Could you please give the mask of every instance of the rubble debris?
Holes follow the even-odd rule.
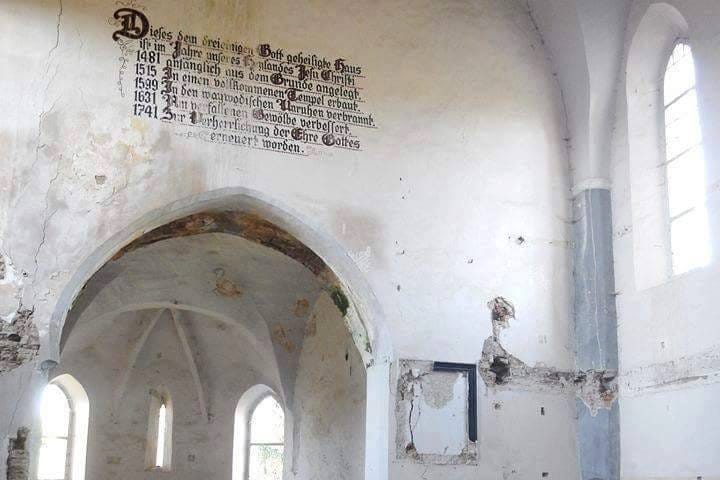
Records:
[[[296,301],[295,307],[293,312],[296,317],[303,317],[307,315],[310,309],[310,305],[308,299],[302,298]]]

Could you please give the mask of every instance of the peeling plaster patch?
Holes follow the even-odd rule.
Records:
[[[510,303],[500,296],[488,303],[491,313],[494,334],[486,339],[483,346],[482,357],[479,363],[479,373],[485,383],[489,387],[564,394],[574,394],[584,402],[594,416],[600,408],[610,409],[617,396],[618,391],[617,372],[613,370],[601,371],[592,370],[575,372],[558,370],[553,368],[542,366],[531,367],[505,349],[499,339],[500,330],[509,326],[509,318],[514,318],[514,309]]]
[[[429,405],[437,409],[440,409],[446,406],[453,398],[453,386],[457,380],[458,375],[437,375],[437,381],[430,382],[426,382],[425,387],[422,391],[424,401]]]
[[[295,307],[293,312],[296,317],[303,317],[307,315],[309,311],[310,307],[309,300],[302,298],[297,300]]]
[[[396,458],[423,463],[444,465],[477,464],[477,444],[469,441],[467,427],[468,393],[467,376],[461,373],[433,371],[433,361],[400,360],[399,365],[400,373],[398,378],[396,412],[397,425],[396,444]]]
[[[612,405],[618,394],[617,372],[613,371],[603,371],[587,370],[589,371],[577,373],[574,382],[576,389],[577,396],[582,399],[593,415],[597,413],[600,408],[611,409]]]
[[[295,350],[295,346],[294,342],[290,339],[288,333],[285,328],[281,325],[275,325],[272,330],[272,335],[273,341],[279,344],[287,353],[291,353]]]
[[[222,211],[211,211],[190,215],[159,227],[143,235],[126,246],[115,255],[114,259],[118,259],[127,253],[137,249],[165,239],[211,233],[225,233],[239,236],[277,251],[299,262],[316,275],[326,273],[327,268],[323,260],[310,249],[288,232],[252,213],[226,210]]]
[[[23,365],[33,360],[37,357],[40,345],[39,340],[38,331],[32,319],[35,310],[20,307],[14,317],[13,323],[0,323],[0,373],[5,373]]]
[[[343,316],[343,321],[360,353],[367,368],[373,365],[374,360],[372,357],[373,350],[372,345],[368,331],[355,305],[351,305],[347,297],[339,287],[331,287],[337,294],[336,298],[331,294],[331,298]]]
[[[493,335],[498,338],[501,330],[509,327],[509,320],[515,318],[515,308],[509,301],[502,297],[498,296],[486,304],[491,311],[492,319]]]
[[[214,272],[216,275],[216,280],[214,292],[218,294],[226,297],[235,298],[242,296],[243,292],[235,283],[225,277],[225,271],[221,268],[217,268]]]
[[[304,332],[305,337],[312,337],[316,335],[317,333],[317,315],[312,315],[312,317],[307,321]]]
[[[29,480],[29,475],[30,457],[27,442],[29,429],[25,427],[19,428],[15,437],[9,440],[7,463],[7,480]]]
[[[9,257],[0,250],[0,319],[8,323],[12,323],[18,311],[21,307],[21,299],[22,277],[18,276],[13,264]]]
[[[720,382],[720,345],[709,350],[694,355],[684,356],[670,361],[648,365],[628,370],[622,372],[620,378],[622,395],[631,397],[649,392],[671,390],[681,387],[686,387],[690,384],[710,384]]]

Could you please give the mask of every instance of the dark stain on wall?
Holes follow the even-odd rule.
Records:
[[[347,297],[342,290],[342,289],[336,286],[332,286],[329,290],[330,296],[333,302],[341,313],[343,317],[346,315],[350,305]]]
[[[252,213],[227,210],[221,211],[210,211],[190,215],[171,222],[146,233],[123,248],[113,257],[114,261],[127,253],[156,242],[172,238],[211,233],[225,233],[238,236],[275,250],[297,261],[307,268],[316,275],[324,273],[327,268],[323,260],[300,241],[288,232],[268,221]]]

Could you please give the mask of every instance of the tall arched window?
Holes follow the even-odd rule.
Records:
[[[89,412],[89,408],[87,396],[81,385],[71,375],[61,375],[46,386],[43,392],[41,404],[41,441],[38,464],[38,480],[83,480],[85,475],[85,466]]]
[[[690,46],[686,43],[680,42],[675,45],[666,68],[664,78],[664,104],[665,154],[670,231],[670,240],[673,274],[680,274],[705,265],[710,261],[710,248],[705,201],[705,169],[695,76],[695,67]]]
[[[266,385],[259,384],[251,387],[244,393],[238,402],[235,413],[234,428],[232,480],[278,480],[282,478],[285,444],[285,413],[278,401],[276,393]]]
[[[69,477],[69,456],[71,449],[71,441],[70,443],[72,413],[69,400],[64,391],[56,385],[50,384],[44,389],[41,406],[42,434],[39,460],[38,475],[38,480],[63,480]]]
[[[284,441],[284,411],[273,395],[267,395],[257,404],[252,413],[249,428],[248,458],[249,462],[248,475],[248,480],[281,480],[283,471]]]

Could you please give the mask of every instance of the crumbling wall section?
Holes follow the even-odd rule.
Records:
[[[488,303],[494,334],[485,340],[479,366],[479,374],[488,387],[506,389],[520,389],[541,392],[553,392],[561,394],[573,394],[580,398],[594,416],[601,409],[610,409],[618,394],[617,371],[613,369],[603,370],[592,369],[573,371],[564,371],[542,365],[530,366],[506,350],[501,341],[502,330],[510,327],[510,320],[514,319],[515,309],[511,302],[502,297],[497,297]]]
[[[610,409],[617,396],[618,391],[617,372],[608,370],[564,371],[545,366],[530,366],[507,351],[495,336],[487,338],[484,344],[482,357],[479,363],[479,374],[488,387],[503,389],[520,389],[529,391],[577,395],[590,410],[594,416],[601,408]]]
[[[11,323],[0,321],[0,374],[10,371],[35,359],[37,357],[40,346],[38,331],[33,321],[34,310],[26,308],[21,306]]]
[[[623,396],[630,397],[640,396],[651,393],[681,389],[688,387],[720,383],[720,345],[699,353],[684,356],[671,360],[642,366],[621,371],[621,389]]]
[[[8,448],[7,467],[7,480],[29,480],[30,456],[28,448],[28,440],[29,430],[25,427],[19,428],[15,437],[10,439]]]
[[[396,421],[396,458],[402,460],[410,460],[421,463],[443,465],[468,465],[477,464],[478,458],[477,442],[470,441],[468,433],[468,383],[466,375],[459,372],[442,372],[433,370],[433,362],[416,360],[400,360],[399,365],[399,376],[397,386]]]
[[[461,373],[433,371],[434,361],[412,360],[399,360],[395,410],[396,426],[395,446],[397,459],[422,464],[453,465],[472,465],[478,463],[478,443],[469,441],[469,395],[467,377]],[[498,392],[525,392],[531,394],[548,394],[580,399],[592,417],[614,408],[618,395],[618,372],[611,369],[564,370],[540,364],[531,366],[507,350],[502,341],[503,331],[510,328],[515,316],[515,308],[511,301],[502,297],[495,297],[487,305],[491,313],[492,333],[484,342],[481,357],[477,363],[478,373],[493,396]],[[498,409],[503,406],[499,402],[494,408]]]

